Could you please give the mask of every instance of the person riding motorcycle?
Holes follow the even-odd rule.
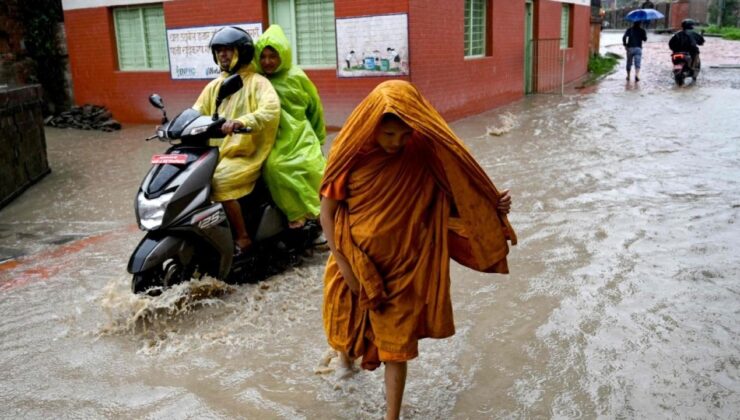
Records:
[[[280,117],[280,103],[276,92],[269,80],[255,72],[250,65],[254,55],[253,41],[247,32],[237,27],[224,27],[215,32],[209,44],[215,62],[221,70],[221,75],[209,83],[202,92],[193,107],[203,115],[213,115],[218,89],[225,78],[234,74],[239,74],[243,83],[243,88],[223,101],[218,110],[218,115],[226,119],[221,131],[226,135],[219,146],[219,161],[212,179],[212,201],[222,202],[234,234],[236,256],[240,256],[252,244],[243,219],[241,206],[237,200],[251,193],[260,177],[262,167],[274,144]],[[250,133],[239,133],[234,131],[243,128],[251,129]]]
[[[669,41],[669,47],[673,53],[688,52],[691,56],[691,60],[689,65],[695,76],[700,68],[700,52],[698,46],[703,45],[705,41],[702,35],[694,31],[695,20],[690,19],[686,19],[681,22],[682,31],[677,32]]]

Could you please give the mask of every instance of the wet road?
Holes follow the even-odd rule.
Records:
[[[703,49],[704,69],[697,84],[678,89],[672,84],[666,38],[652,36],[645,48],[640,84],[625,81],[622,67],[593,88],[570,90],[563,96],[537,96],[452,124],[499,187],[511,188],[516,201],[511,218],[521,240],[511,253],[512,276],[485,275],[453,266],[453,299],[458,333],[451,339],[421,342],[420,357],[411,363],[403,412],[405,418],[733,418],[740,412],[740,224],[740,70],[712,69],[711,65],[740,63],[740,44],[711,38]],[[213,281],[181,286],[157,298],[134,297],[128,291],[127,258],[141,236],[134,225],[133,196],[153,154],[163,150],[160,144],[141,142],[151,129],[140,125],[117,133],[86,133],[48,129],[50,175],[0,212],[0,288],[0,418],[74,417],[223,418],[381,418],[383,410],[382,372],[362,372],[347,380],[338,380],[332,371],[336,360],[321,368],[327,349],[321,325],[322,254],[309,259],[303,266],[259,284],[227,288]],[[607,34],[603,45],[619,42],[620,34]],[[485,134],[493,126],[508,132],[498,137]]]

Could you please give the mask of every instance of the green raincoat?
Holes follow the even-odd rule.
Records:
[[[322,179],[326,162],[321,150],[326,136],[326,131],[323,118],[323,110],[317,90],[305,73],[298,67],[292,65],[292,55],[289,42],[282,29],[277,25],[271,25],[258,39],[255,46],[255,64],[258,72],[268,78],[277,92],[282,107],[278,132],[274,146],[267,159],[263,168],[264,180],[276,205],[284,212],[290,222],[306,218],[314,218],[318,216],[320,203],[318,190]],[[280,55],[281,63],[273,75],[266,75],[259,64],[259,58],[263,49],[269,45]]]

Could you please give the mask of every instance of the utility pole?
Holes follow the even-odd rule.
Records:
[[[722,26],[724,13],[725,5],[725,0],[717,0],[718,5],[718,9],[717,26],[721,28]]]

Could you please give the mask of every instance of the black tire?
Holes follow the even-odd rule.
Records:
[[[155,268],[133,275],[132,282],[132,292],[136,294],[145,293],[153,296],[161,294],[163,290],[180,283],[189,280],[193,275],[194,271],[193,267],[185,267],[177,261],[173,259],[169,259],[162,264],[162,267]]]
[[[675,75],[675,81],[678,86],[682,86],[684,83],[684,77],[682,73],[679,73]]]
[[[147,293],[150,294],[158,294],[161,292],[162,284],[162,274],[160,270],[147,270],[145,272],[134,274],[132,280],[132,293],[137,294]]]

